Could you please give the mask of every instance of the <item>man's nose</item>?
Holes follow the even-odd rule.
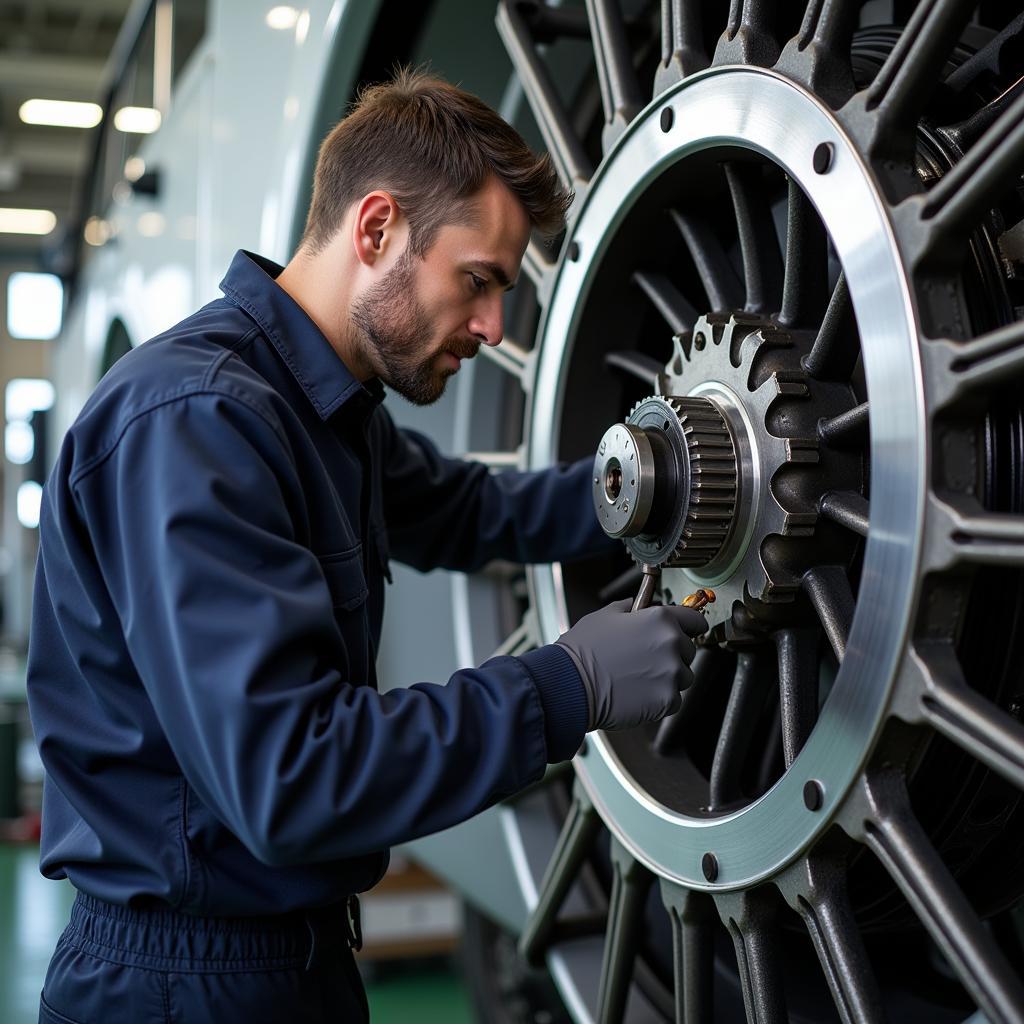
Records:
[[[503,335],[503,303],[501,294],[488,300],[486,307],[475,313],[468,325],[470,332],[484,344],[495,346],[501,342]]]

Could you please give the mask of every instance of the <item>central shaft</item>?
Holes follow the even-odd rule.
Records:
[[[598,519],[608,536],[622,539],[637,562],[650,566],[697,567],[708,564],[720,552],[733,527],[737,507],[738,465],[733,441],[727,422],[712,400],[696,396],[682,398],[657,396],[641,400],[624,422],[611,426],[600,441],[593,472],[593,500]]]

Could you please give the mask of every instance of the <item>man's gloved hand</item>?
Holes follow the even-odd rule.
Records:
[[[682,691],[691,685],[693,677],[689,666],[695,656],[695,646],[691,637],[707,631],[707,622],[699,611],[679,606],[653,606],[631,613],[632,600],[618,601],[585,616],[556,641],[570,654],[580,674],[588,697],[590,712],[588,731],[622,729],[657,720],[679,709]]]

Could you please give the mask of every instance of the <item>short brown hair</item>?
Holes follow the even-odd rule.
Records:
[[[479,98],[421,70],[402,68],[387,82],[363,88],[349,113],[334,127],[321,144],[315,172],[313,196],[302,240],[302,246],[317,253],[337,231],[349,206],[378,187],[392,192],[410,224],[410,250],[422,257],[429,248],[442,224],[455,222],[465,215],[471,200],[492,174],[505,184],[522,205],[534,227],[549,236],[561,230],[572,195],[560,185],[548,155],[536,156],[517,132]]]

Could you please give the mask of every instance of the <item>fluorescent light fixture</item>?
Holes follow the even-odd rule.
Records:
[[[125,106],[116,111],[114,115],[114,125],[117,130],[127,133],[144,134],[151,134],[159,129],[161,122],[160,112],[156,108],[146,107]]]
[[[25,481],[19,487],[17,493],[17,514],[20,524],[29,529],[38,528],[40,516],[42,489],[41,485],[34,481]]]
[[[10,336],[17,339],[48,340],[56,337],[60,332],[63,307],[63,287],[60,278],[52,274],[31,272],[14,272],[9,275],[7,289],[7,329]]]
[[[299,17],[299,12],[295,7],[289,6],[275,6],[268,11],[265,19],[268,26],[273,29],[278,30],[288,30],[294,27]]]
[[[17,420],[6,424],[5,429],[5,453],[7,460],[16,465],[25,465],[32,460],[35,449],[35,432],[31,424],[24,420]]]
[[[56,216],[52,211],[41,209],[0,208],[0,233],[40,235],[45,235],[52,231],[56,224]]]
[[[102,109],[98,104],[90,102],[64,101],[34,98],[24,101],[19,108],[19,117],[25,124],[81,128],[92,128],[101,121],[103,114]]]
[[[5,414],[8,422],[27,421],[36,411],[45,411],[52,408],[55,398],[55,390],[51,381],[43,378],[13,378],[7,384],[4,395]]]

